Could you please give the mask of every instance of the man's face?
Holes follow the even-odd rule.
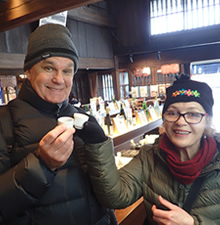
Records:
[[[62,57],[50,57],[50,58],[43,60],[36,64],[30,69],[26,72],[27,76],[31,83],[32,87],[41,98],[48,102],[53,103],[60,103],[66,100],[69,96],[71,90],[74,73],[74,63],[71,59]]]

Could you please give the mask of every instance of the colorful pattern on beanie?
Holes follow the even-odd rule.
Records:
[[[178,96],[185,95],[189,97],[192,96],[200,98],[200,94],[197,90],[193,90],[189,89],[188,90],[186,89],[182,89],[180,90],[176,90],[176,91],[172,93],[172,97],[176,97]]]

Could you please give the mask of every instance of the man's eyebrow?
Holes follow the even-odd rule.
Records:
[[[70,63],[66,66],[69,67],[74,67],[74,63]]]
[[[55,63],[51,60],[49,59],[45,59],[43,62],[43,64],[47,64],[56,65],[56,63]],[[71,62],[66,66],[69,67],[74,67],[74,64],[75,63]]]
[[[43,64],[49,64],[54,65],[54,62],[48,59],[47,59],[43,61]]]

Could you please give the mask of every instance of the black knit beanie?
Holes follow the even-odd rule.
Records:
[[[72,38],[71,34],[65,26],[57,24],[46,24],[37,28],[30,36],[28,45],[27,49],[27,53],[24,62],[24,71],[29,69],[37,63],[45,59],[50,57],[55,56],[65,57],[73,60],[75,66],[74,71],[76,74],[78,67],[78,53],[73,42],[71,38]]]
[[[173,83],[173,85],[167,88],[166,91],[166,98],[163,109],[163,113],[166,111],[169,106],[170,105],[177,102],[189,102],[194,101],[200,103],[208,114],[211,116],[213,115],[212,109],[214,102],[213,96],[212,93],[212,89],[206,83],[202,82],[195,81],[190,79],[189,75],[183,74]]]

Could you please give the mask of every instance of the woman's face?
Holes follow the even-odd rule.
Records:
[[[203,117],[200,123],[196,124],[191,124],[187,123],[183,117],[182,115],[176,122],[169,122],[165,120],[164,120],[163,124],[167,135],[171,142],[175,145],[176,149],[184,149],[188,152],[192,152],[196,153],[200,148],[200,144],[206,125],[206,116]],[[206,113],[203,107],[199,103],[195,102],[178,102],[180,103],[175,103],[170,105],[167,110],[168,111],[174,112],[178,112],[182,114],[189,112],[197,113],[201,113],[205,114]]]
[[[41,98],[48,102],[53,103],[60,103],[66,100],[69,96],[71,90],[74,73],[74,63],[71,59],[62,57],[51,57],[41,61],[33,66],[30,70],[26,71],[27,76],[31,83],[32,87]]]

